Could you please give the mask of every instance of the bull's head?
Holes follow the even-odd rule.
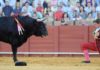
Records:
[[[39,36],[44,37],[42,36],[47,36],[48,34],[48,33],[45,23],[44,24],[43,20],[39,20],[39,21],[36,19],[32,18],[28,16],[23,17],[21,18],[20,16],[20,20],[23,20],[21,21],[25,24],[23,24],[26,31],[27,32],[29,33],[29,37],[31,35]]]
[[[36,24],[36,29],[34,34],[37,36],[41,36],[41,37],[49,35],[48,34],[48,32],[46,26],[43,21],[38,21],[34,24]]]

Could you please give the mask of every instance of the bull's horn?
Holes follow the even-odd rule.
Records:
[[[45,21],[46,19],[47,18],[43,18],[41,19],[37,19],[37,21]]]

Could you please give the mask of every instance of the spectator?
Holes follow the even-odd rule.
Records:
[[[22,6],[29,0],[20,0],[20,5]]]
[[[88,15],[92,10],[92,6],[90,2],[88,2],[85,8],[85,11]]]
[[[100,3],[96,8],[96,12],[100,12]]]
[[[35,1],[33,0],[29,0],[31,4]]]
[[[5,2],[5,7],[3,7],[3,15],[5,16],[9,16],[14,15],[13,10],[13,8],[9,5],[9,1],[7,0]]]
[[[46,0],[43,2],[43,6],[44,10],[46,8],[48,8],[48,2],[47,4]]]
[[[63,11],[60,9],[63,7],[59,6],[58,9],[54,14],[54,19],[58,21],[61,21],[63,17]]]
[[[41,4],[42,3],[38,3],[38,6],[36,7],[36,11],[39,12],[43,13],[44,10]]]
[[[38,3],[41,3],[39,4],[43,5],[43,2],[46,0],[39,0]]]
[[[84,7],[82,5],[80,8],[80,14],[79,14],[82,19],[86,19],[87,18],[87,14],[84,10]]]
[[[94,7],[92,7],[92,12],[91,12],[93,20],[94,19],[98,18],[97,17],[97,15],[96,8]]]
[[[38,6],[36,8],[37,19],[42,19],[44,15],[43,12],[44,10],[41,4],[42,3],[38,3]]]
[[[62,9],[62,11],[66,13],[67,15],[68,13],[69,19],[73,21],[74,19],[73,20],[74,17],[73,10],[71,6],[69,5],[67,5],[63,4]]]
[[[75,6],[77,2],[79,2],[79,0],[69,0],[69,2],[71,6]],[[79,3],[79,4],[80,4],[81,3]]]
[[[52,6],[57,5],[57,0],[51,0],[51,5],[54,5]]]
[[[39,3],[42,5],[43,5],[44,0],[34,0],[34,4],[35,8],[37,7]]]
[[[23,16],[29,15],[29,16],[34,17],[34,12],[36,14],[37,18],[44,18],[45,15],[48,14],[48,18],[50,14],[50,21],[51,21],[51,19],[53,19],[54,17],[53,17],[55,15],[55,13],[58,13],[58,15],[56,14],[58,16],[57,18],[61,17],[61,16],[58,16],[58,15],[61,15],[58,12],[60,11],[58,11],[59,8],[58,8],[58,6],[61,7],[60,10],[64,13],[66,13],[69,16],[65,18],[69,18],[70,21],[81,20],[81,19],[86,19],[87,20],[88,18],[93,18],[93,19],[96,19],[98,17],[97,13],[99,13],[100,12],[100,4],[99,4],[99,0],[75,0],[75,1],[71,1],[71,0],[20,0],[21,3],[20,4],[25,4],[25,5],[23,5],[23,6],[19,5],[18,4],[15,6],[15,4],[17,0],[0,0],[0,3],[1,3],[1,8],[0,9],[1,11],[0,12],[3,12],[5,16],[5,11],[7,16],[8,16],[9,13],[10,13],[10,15],[13,14],[14,11],[14,14],[18,15],[17,14],[22,14]],[[84,1],[86,3],[87,6],[85,8],[83,8],[83,11],[81,6],[83,5],[85,6]],[[9,4],[9,8],[10,8],[8,11],[7,8],[8,8],[7,5],[5,6],[5,4],[7,4],[7,1],[8,1]],[[94,1],[95,4],[97,4],[96,6],[96,8],[94,7],[92,8],[92,7],[94,4],[93,4],[93,1]],[[6,10],[5,10],[5,7],[6,7]],[[0,13],[0,16],[1,16],[1,13]],[[73,5],[71,6],[72,3]],[[11,10],[11,8],[13,9]],[[3,10],[2,7],[3,7]],[[5,3],[4,2],[5,1]],[[30,4],[31,3],[31,5]],[[74,4],[76,4],[74,5]],[[80,5],[80,4],[82,4]],[[31,5],[33,5],[31,6]],[[90,14],[90,13],[92,13]],[[65,15],[65,16],[67,16]],[[87,17],[89,17],[87,18]],[[98,4],[97,4],[98,3]],[[13,8],[12,8],[13,7]],[[6,10],[7,10],[7,11]],[[61,13],[61,12],[60,12]],[[86,18],[87,18],[87,19]],[[48,21],[49,21],[49,20]]]
[[[62,5],[62,11],[67,13],[68,11],[68,5],[66,5],[61,2],[60,5]]]
[[[37,12],[36,15],[37,15],[37,19],[42,19],[43,18],[43,14],[41,12]]]
[[[31,17],[32,17],[33,11],[32,5],[31,7],[29,3],[30,2],[26,2],[24,6],[22,8],[21,12],[23,16],[27,16],[27,15]]]
[[[35,19],[37,19],[37,14],[38,13],[34,12],[33,17]]]
[[[61,2],[62,3],[65,5],[69,5],[70,1],[69,3],[69,0],[58,0],[58,4],[59,6]]]
[[[34,0],[34,4],[35,8],[37,7],[40,0]]]
[[[20,3],[18,2],[17,1],[16,6],[14,10],[14,15],[17,15],[15,16],[20,15],[21,15],[21,12],[22,8],[20,7]]]
[[[91,22],[95,19],[92,17],[92,13],[91,12],[89,13],[88,14],[86,21],[88,24],[89,25],[93,25],[93,22]]]
[[[5,4],[4,0],[0,0],[1,7],[4,7],[5,5]]]
[[[4,16],[3,15],[1,4],[0,5],[0,17]]]
[[[33,9],[32,17],[33,17],[36,11],[35,5],[34,4],[34,0],[32,3],[32,11]]]
[[[70,20],[67,13],[65,13],[63,14],[62,25],[66,25],[69,24]]]
[[[73,6],[74,10],[76,10],[79,14],[80,3],[78,1],[74,7]]]
[[[57,11],[58,8],[57,5],[51,5],[51,12],[53,12],[53,13]]]
[[[9,4],[12,8],[13,7],[14,10],[16,6],[16,0],[9,0]]]
[[[75,19],[74,20],[73,8],[69,5],[67,5],[67,12],[70,19],[70,20],[74,21]]]
[[[90,3],[91,6],[94,6],[94,0],[85,0],[85,4],[87,7],[88,3]]]
[[[79,0],[80,5],[83,6],[84,6],[84,0]]]
[[[47,4],[46,0],[43,2],[44,14],[48,14],[48,2]]]
[[[82,19],[79,14],[80,13],[76,11],[78,10],[74,10],[73,13],[73,19],[76,21],[80,20],[81,19]]]
[[[94,0],[95,6],[96,7],[100,5],[100,0]]]

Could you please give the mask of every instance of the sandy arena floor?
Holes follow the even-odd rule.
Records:
[[[85,58],[81,57],[19,57],[20,60],[25,61],[27,62],[27,66],[21,66],[23,67],[19,66],[19,67],[14,66],[14,64],[12,60],[12,57],[0,57],[0,70],[100,70],[100,57],[91,57],[91,62],[93,63],[87,64],[81,63],[81,61]]]

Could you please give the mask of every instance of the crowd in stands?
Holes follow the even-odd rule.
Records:
[[[80,25],[93,25],[92,21],[97,18],[100,18],[100,0],[19,0],[19,3],[18,1],[17,3],[18,0],[0,0],[0,17],[5,16],[9,17],[8,16],[16,15],[29,16],[36,19],[42,19],[46,18],[44,22],[49,23],[47,24],[55,25],[60,23],[62,25],[75,25],[73,24]]]

